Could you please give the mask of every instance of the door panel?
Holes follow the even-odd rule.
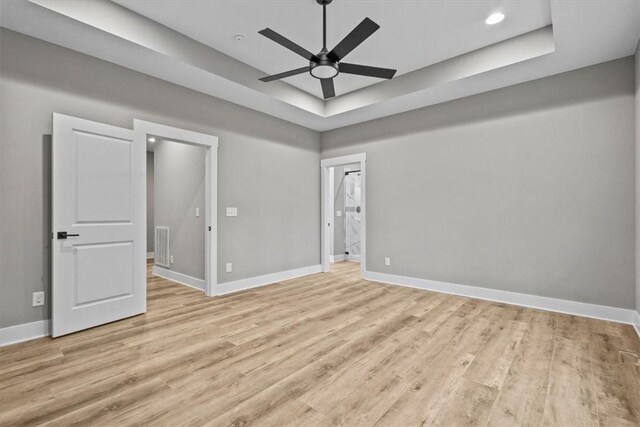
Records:
[[[102,135],[94,135],[73,131],[73,147],[76,153],[75,157],[77,198],[77,223],[132,222],[132,178],[131,174],[133,158],[133,141],[119,139]]]
[[[53,222],[52,267],[52,336],[59,336],[142,313],[146,310],[146,288],[145,191],[146,146],[134,142],[134,131],[54,113],[54,127],[52,157],[52,218]],[[68,237],[60,236],[58,232],[66,232]]]
[[[88,303],[103,302],[112,299],[119,299],[133,296],[135,278],[133,266],[134,253],[133,248],[133,242],[114,243],[85,245],[77,245],[74,252],[76,272],[73,278],[76,298],[74,308]]]

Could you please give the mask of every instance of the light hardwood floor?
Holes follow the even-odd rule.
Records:
[[[198,425],[221,426],[270,425],[369,425],[392,426],[435,425],[640,425],[640,370],[631,354],[621,358],[620,350],[640,354],[640,340],[629,326],[359,280],[357,264],[335,263],[331,274],[318,274],[210,300],[195,290],[155,277],[149,280],[148,313],[54,340],[45,338],[0,349],[0,425]]]

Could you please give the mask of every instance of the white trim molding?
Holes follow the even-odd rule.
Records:
[[[212,296],[216,295],[217,273],[217,192],[218,150],[219,142],[218,137],[197,132],[141,120],[134,118],[134,129],[136,141],[143,141],[146,147],[147,136],[153,136],[199,147],[205,149],[205,210],[204,214],[205,222],[203,231],[205,243],[205,284],[203,288],[207,296]]]
[[[12,326],[0,329],[0,347],[40,338],[50,336],[50,320],[48,319]]]
[[[633,325],[639,337],[640,337],[640,313],[639,311],[635,311],[635,312],[633,315]]]
[[[383,273],[366,271],[362,278],[366,280],[450,294],[526,307],[555,312],[634,325],[634,317],[639,313],[633,310],[553,298],[473,286],[456,284],[451,283],[396,275]]]
[[[344,260],[345,259],[345,255],[343,254],[339,254],[337,255],[331,255],[330,258],[330,262],[339,262]]]
[[[181,273],[158,266],[154,265],[151,272],[155,275],[177,283],[185,285],[200,291],[204,292],[206,288],[206,284],[205,280],[186,275]]]
[[[147,259],[153,259],[155,255],[154,252],[147,252]]]
[[[366,162],[366,153],[356,153],[358,154],[347,155],[338,157],[323,159],[321,161],[321,167],[331,167],[351,164],[356,163]]]
[[[308,275],[319,273],[323,270],[321,264],[290,270],[242,279],[235,281],[218,284],[218,295],[223,295],[272,284],[278,282]]]

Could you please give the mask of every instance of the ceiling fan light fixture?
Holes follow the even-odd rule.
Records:
[[[328,79],[336,77],[339,73],[339,69],[337,63],[328,62],[324,62],[318,63],[312,62],[309,71],[312,76],[318,79]]]
[[[488,25],[493,25],[499,23],[504,20],[505,16],[503,13],[498,12],[491,14],[484,22]]]
[[[367,17],[359,24],[329,52],[326,46],[326,7],[333,0],[315,0],[323,7],[322,36],[322,48],[318,54],[314,54],[287,38],[267,27],[258,33],[308,60],[310,65],[276,74],[262,77],[260,81],[269,82],[302,74],[308,72],[313,77],[320,80],[322,90],[323,100],[335,97],[335,87],[333,79],[341,73],[388,79],[392,79],[397,70],[343,62],[342,59],[372,35],[380,26]]]

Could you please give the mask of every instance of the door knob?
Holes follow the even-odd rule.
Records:
[[[79,237],[79,234],[71,234],[65,231],[59,231],[61,232],[57,232],[57,239],[62,240],[66,239],[69,237]]]

